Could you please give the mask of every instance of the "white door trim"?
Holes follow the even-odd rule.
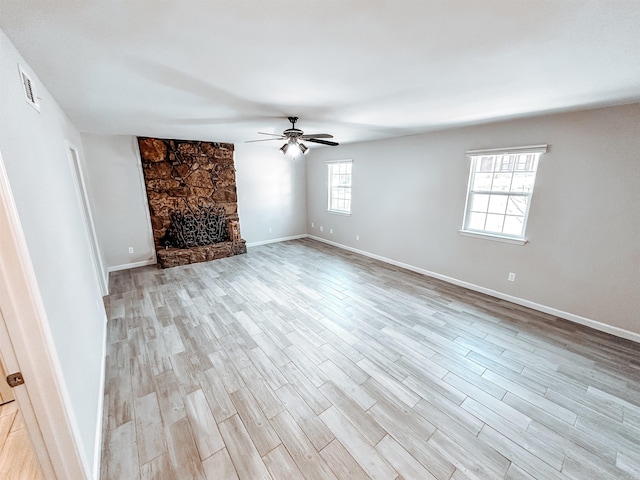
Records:
[[[87,240],[91,247],[91,252],[93,257],[95,272],[102,296],[108,295],[108,290],[107,285],[108,281],[100,254],[100,249],[93,219],[91,204],[89,195],[87,190],[85,170],[81,161],[78,149],[73,145],[69,145],[69,158],[77,196],[86,228]]]
[[[71,479],[85,480],[90,478],[88,467],[84,464],[70,403],[40,293],[2,158],[0,152],[0,308],[3,318],[0,322],[0,349],[8,372],[22,371],[26,383],[13,389],[46,479]]]

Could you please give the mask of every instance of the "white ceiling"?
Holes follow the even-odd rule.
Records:
[[[289,126],[286,115],[300,116],[298,127],[309,133],[329,132],[341,143],[397,136],[498,119],[640,101],[640,0],[505,0],[392,0],[233,0],[229,1],[99,0],[0,0],[0,26],[80,131],[236,142],[259,138],[258,131],[279,133]]]

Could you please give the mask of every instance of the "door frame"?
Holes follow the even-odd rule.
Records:
[[[88,480],[90,470],[84,462],[78,433],[48,321],[18,215],[2,156],[0,151],[0,354],[8,373],[21,371],[25,380],[25,384],[15,387],[14,392],[18,406],[23,416],[45,478]]]
[[[85,170],[82,163],[78,149],[73,145],[69,144],[69,159],[77,195],[81,209],[82,216],[86,228],[87,240],[90,245],[96,277],[101,291],[102,297],[108,295],[107,278],[100,255],[100,248],[93,218],[89,195],[87,190]]]

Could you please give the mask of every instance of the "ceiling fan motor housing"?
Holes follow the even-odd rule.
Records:
[[[288,137],[292,137],[296,138],[301,136],[304,132],[302,130],[295,128],[291,128],[283,131],[283,135]]]

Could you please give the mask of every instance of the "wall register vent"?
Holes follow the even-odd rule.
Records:
[[[40,110],[40,106],[38,102],[38,98],[35,89],[34,83],[30,77],[23,69],[19,64],[18,66],[21,80],[25,94],[27,103],[28,103],[39,112]]]

